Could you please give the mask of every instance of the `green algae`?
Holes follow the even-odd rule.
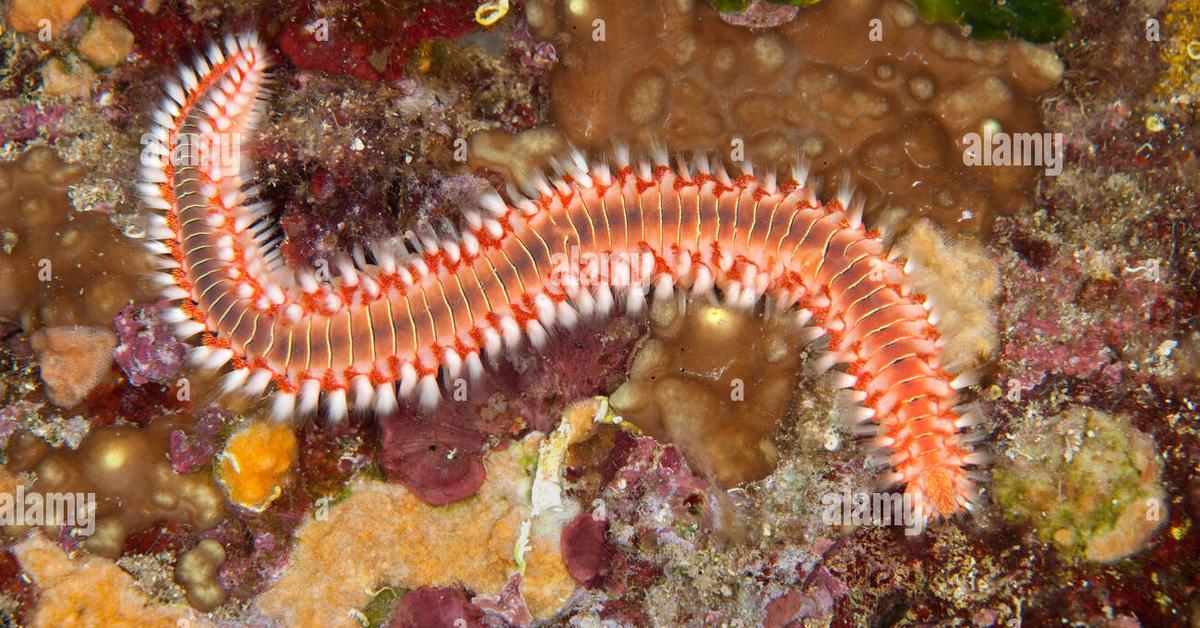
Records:
[[[1166,517],[1163,491],[1159,478],[1161,466],[1150,438],[1132,427],[1127,418],[1084,407],[1075,407],[1061,414],[1043,437],[1021,446],[1015,461],[999,466],[993,474],[996,500],[1007,517],[1012,521],[1033,525],[1042,541],[1053,543],[1066,554],[1101,562],[1117,560],[1138,551]]]
[[[1008,37],[1018,37],[1036,43],[1043,43],[1055,41],[1070,31],[1074,22],[1074,15],[1058,0],[914,0],[919,11],[926,21],[956,23],[970,27],[971,36],[977,39],[992,39]],[[710,4],[720,12],[740,12],[748,9],[751,0],[709,0]],[[770,4],[805,7],[817,4],[821,0],[765,0]]]
[[[979,39],[993,39],[1013,36],[1037,43],[1051,42],[1065,35],[1073,27],[1074,17],[1058,0],[1007,0],[1000,2],[989,0],[915,0],[918,10],[927,21],[954,22],[970,27],[972,37]]]
[[[372,599],[357,618],[362,625],[367,628],[377,628],[388,625],[389,620],[396,606],[407,590],[390,587],[383,587],[373,595]]]

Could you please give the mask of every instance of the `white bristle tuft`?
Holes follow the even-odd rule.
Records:
[[[277,421],[283,422],[291,419],[296,414],[296,395],[291,393],[277,392],[273,395],[272,412],[272,417]]]
[[[261,396],[265,392],[273,377],[273,373],[266,369],[256,369],[248,378],[243,389],[246,394],[254,396]]]
[[[209,358],[205,361],[203,366],[210,370],[218,370],[231,360],[234,356],[234,352],[226,348],[213,349]]]
[[[250,370],[246,368],[240,368],[232,371],[223,378],[222,387],[224,393],[228,394],[236,392],[242,389],[250,375]]]
[[[896,442],[895,438],[880,435],[870,439],[867,443],[869,447],[882,449],[894,446]]]
[[[181,338],[189,338],[205,331],[205,326],[197,321],[191,320],[186,320],[175,325],[175,333]]]
[[[515,351],[520,347],[521,339],[521,335],[520,328],[514,319],[510,317],[505,317],[500,320],[501,332],[506,349],[511,352]]]
[[[829,371],[830,369],[841,361],[836,353],[831,351],[828,351],[823,353],[812,362],[814,371],[819,374]]]
[[[481,196],[479,200],[480,206],[493,216],[504,216],[508,211],[508,207],[500,196],[495,191],[489,191]]]
[[[468,376],[471,381],[477,381],[482,377],[483,371],[482,361],[478,352],[473,351],[466,355],[464,361]]]
[[[310,416],[316,413],[319,401],[321,389],[320,381],[315,379],[306,379],[301,383],[298,401],[298,413],[303,416]]]
[[[556,304],[556,319],[560,326],[567,329],[573,329],[578,322],[579,314],[567,301],[562,301]]]
[[[985,451],[975,451],[965,456],[963,460],[965,464],[977,466],[987,466],[993,463],[993,457]]]
[[[326,409],[327,417],[334,423],[339,423],[345,419],[348,411],[346,389],[339,388],[326,394]]]
[[[406,398],[411,398],[417,387],[418,377],[415,367],[410,363],[405,363],[401,365],[398,392],[401,397]]]
[[[526,326],[526,333],[528,336],[531,344],[535,350],[540,350],[545,347],[548,337],[546,330],[540,323],[535,320],[530,320]]]
[[[830,375],[830,381],[833,388],[840,389],[851,388],[857,382],[857,378],[851,374],[840,372],[832,372]]]
[[[502,350],[503,344],[501,335],[493,327],[487,327],[483,329],[484,343],[484,349],[490,359],[495,360],[499,355]]]
[[[857,407],[850,411],[850,417],[853,422],[858,423],[862,423],[871,420],[876,416],[876,412],[873,408],[867,407]]]
[[[446,370],[446,373],[450,381],[460,378],[462,374],[463,362],[461,355],[455,350],[451,348],[445,348],[442,354],[442,361]]]
[[[391,414],[397,407],[397,401],[395,387],[394,383],[380,383],[375,388],[375,411],[381,416]]]
[[[628,290],[626,297],[626,310],[628,314],[635,316],[640,315],[646,306],[646,299],[645,292],[640,285],[633,285]]]
[[[190,348],[188,355],[188,361],[192,364],[198,366],[204,364],[211,355],[212,349],[204,345],[200,345]]]
[[[419,397],[418,402],[420,408],[427,411],[435,408],[440,401],[441,395],[440,388],[434,375],[425,375],[420,379],[419,386]]]
[[[955,427],[959,429],[968,429],[983,424],[985,420],[982,414],[973,410],[960,415],[955,422]]]
[[[144,240],[144,246],[152,253],[156,255],[169,255],[170,250],[167,246],[160,242],[155,240]]]
[[[955,379],[951,381],[950,386],[956,390],[966,388],[975,385],[982,379],[983,373],[981,370],[971,370],[959,374]]]
[[[374,395],[374,386],[372,385],[369,377],[365,375],[359,375],[354,378],[352,383],[354,390],[354,405],[356,409],[365,409],[370,407],[372,403]]]

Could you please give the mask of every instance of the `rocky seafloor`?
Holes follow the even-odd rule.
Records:
[[[871,0],[780,2],[569,0],[299,0],[6,0],[0,38],[0,626],[330,626],[623,625],[836,626],[953,625],[1200,626],[1200,124],[1200,4],[1193,0],[1008,3]],[[490,367],[482,383],[431,412],[407,405],[388,415],[273,423],[261,402],[220,395],[217,376],[189,365],[187,344],[173,336],[143,252],[149,213],[135,193],[144,136],[175,68],[216,37],[255,29],[274,59],[271,94],[256,136],[242,147],[283,231],[286,263],[311,266],[420,224],[457,221],[482,191],[530,176],[572,145],[597,156],[619,142],[717,154],[735,149],[765,167],[801,159],[828,190],[850,183],[867,202],[866,214],[911,260],[913,287],[940,303],[949,361],[984,374],[966,397],[988,420],[974,435],[991,455],[977,512],[931,522],[924,531],[868,520],[828,521],[828,498],[871,491],[885,466],[845,418],[846,408],[809,364],[819,350],[772,320],[698,301],[557,331],[547,347]],[[1044,163],[974,164],[967,133],[1035,133],[1062,150]],[[94,496],[79,526],[32,516],[52,495]]]

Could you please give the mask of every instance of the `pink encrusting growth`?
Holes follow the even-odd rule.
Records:
[[[186,137],[202,146],[220,146],[250,131],[261,112],[266,58],[255,36],[230,38],[180,73],[181,83],[169,86],[147,154],[143,188],[148,206],[165,211],[154,226],[152,248],[162,260],[167,297],[181,301],[174,317],[182,336],[203,336],[194,358],[213,369],[232,363],[225,388],[261,396],[273,382],[277,417],[313,414],[323,396],[328,417],[339,420],[351,405],[388,413],[401,397],[415,396],[425,407],[438,403],[440,378],[480,377],[484,361],[518,349],[526,337],[536,349],[547,341],[549,330],[623,308],[632,313],[682,290],[723,300],[730,307],[753,308],[765,299],[772,314],[790,316],[831,339],[818,367],[848,366],[830,376],[856,405],[856,420],[875,429],[875,444],[886,449],[894,471],[887,480],[904,484],[926,514],[946,515],[969,505],[975,493],[969,468],[982,460],[966,445],[963,430],[977,422],[973,413],[958,410],[956,389],[970,383],[967,376],[953,377],[938,362],[942,342],[925,299],[911,293],[902,261],[888,257],[879,234],[865,230],[848,194],[822,205],[800,168],[785,183],[745,168],[735,177],[703,158],[670,166],[661,150],[650,162],[633,160],[619,148],[610,164],[573,154],[561,162],[558,176],[528,181],[506,201],[493,192],[483,197],[456,238],[408,233],[401,244],[355,253],[326,278],[287,269],[280,260],[274,225],[247,182],[247,170],[215,158],[184,164],[171,151]]]

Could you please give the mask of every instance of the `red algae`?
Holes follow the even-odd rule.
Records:
[[[206,33],[206,27],[188,15],[186,3],[175,0],[149,3],[138,0],[90,0],[89,5],[96,13],[121,21],[133,33],[137,51],[162,65],[169,67],[194,50],[197,42],[202,41]]]
[[[469,410],[457,410],[463,404],[454,404],[449,411],[443,411],[432,416],[422,417],[409,413],[381,417],[382,444],[381,465],[389,479],[402,483],[425,502],[432,505],[446,505],[473,495],[482,485],[487,475],[481,460],[485,438],[466,418],[475,414]]]
[[[386,625],[390,628],[422,628],[428,626],[471,626],[482,625],[483,611],[469,602],[466,595],[458,589],[426,587],[419,587],[405,594]]]
[[[299,69],[317,71],[369,81],[391,81],[410,73],[414,62],[418,72],[422,70],[421,45],[431,38],[453,39],[470,31],[475,25],[472,15],[476,3],[472,0],[454,0],[435,2],[424,0],[401,0],[397,2],[370,2],[331,8],[314,0],[305,0],[296,4],[284,22],[277,40],[278,47],[291,63]]]
[[[151,381],[166,383],[183,368],[187,347],[171,334],[170,325],[162,316],[165,308],[144,305],[125,307],[114,320],[119,342],[112,357],[125,373],[131,385],[140,386]]]
[[[589,588],[600,586],[612,567],[611,563],[615,552],[606,538],[606,522],[597,519],[591,514],[585,513],[578,516],[562,530],[562,540],[564,561],[573,578]]]

